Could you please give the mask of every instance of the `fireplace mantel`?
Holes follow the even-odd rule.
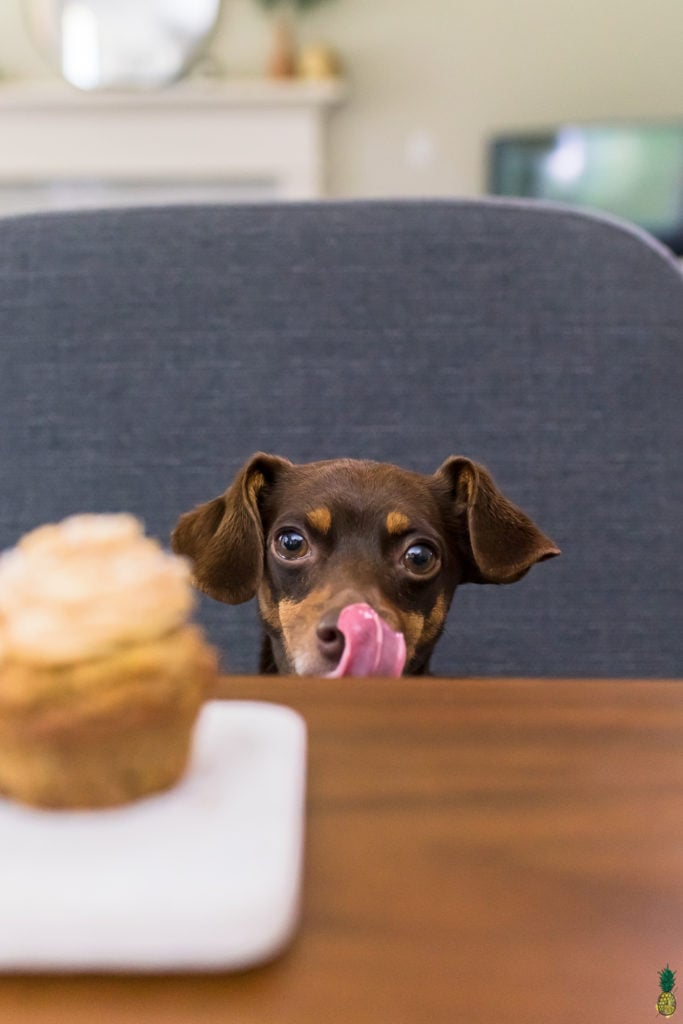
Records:
[[[197,78],[159,91],[82,93],[58,82],[0,84],[0,213],[26,209],[167,199],[256,196],[296,199],[320,198],[326,194],[326,124],[330,111],[344,100],[347,91],[342,81],[209,80]]]

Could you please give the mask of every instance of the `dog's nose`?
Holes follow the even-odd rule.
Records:
[[[333,662],[338,662],[343,652],[345,644],[345,640],[343,635],[337,627],[319,625],[317,628],[317,637],[318,647],[321,653],[328,659]]]
[[[345,639],[343,634],[337,626],[338,612],[323,617],[316,628],[316,634],[318,647],[321,654],[332,662],[338,662],[343,652],[345,644]]]

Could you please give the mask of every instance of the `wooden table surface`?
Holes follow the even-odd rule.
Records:
[[[245,973],[162,977],[1,977],[0,1024],[338,1024],[522,1024],[539,1021],[567,1024],[655,1021],[659,970],[669,963],[683,981],[683,681],[446,680],[328,680],[228,677],[221,682],[220,697],[274,701],[299,709],[309,727],[308,814],[302,920],[294,941],[278,960]]]

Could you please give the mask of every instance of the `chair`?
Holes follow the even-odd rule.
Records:
[[[466,585],[459,590],[432,669],[443,675],[666,677],[680,675],[683,664],[682,594],[683,426],[683,279],[678,263],[649,237],[619,222],[561,207],[502,200],[424,201],[406,200],[108,210],[13,217],[0,222],[0,547],[11,545],[26,529],[77,511],[130,511],[144,519],[149,532],[166,541],[179,513],[221,492],[242,462],[259,448],[302,461],[346,455],[389,461],[431,473],[449,453],[463,453],[487,465],[503,489],[560,545],[564,554],[510,587]],[[226,651],[227,671],[257,670],[257,616],[252,605],[229,608],[202,598],[200,614],[214,642]]]

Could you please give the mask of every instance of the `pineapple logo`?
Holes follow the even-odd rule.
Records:
[[[675,971],[671,970],[668,965],[659,972],[659,977],[661,992],[657,1002],[657,1009],[658,1013],[666,1017],[672,1016],[676,1009],[676,998],[672,991],[675,986]]]

